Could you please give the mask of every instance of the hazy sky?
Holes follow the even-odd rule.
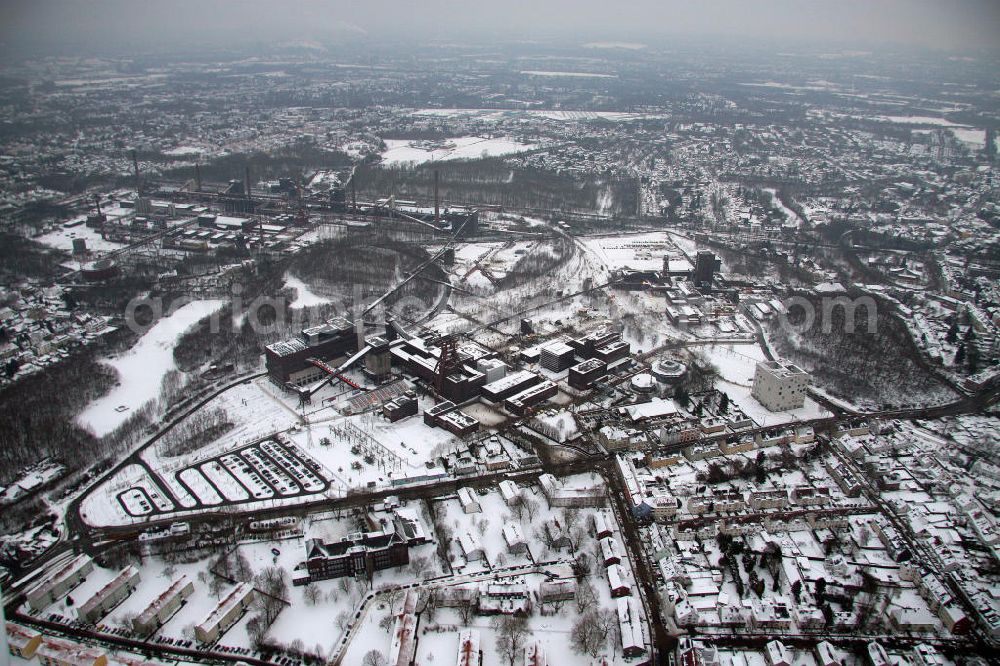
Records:
[[[1000,0],[491,0],[225,0],[0,0],[0,43],[9,49],[29,45],[45,51],[57,45],[106,47],[117,44],[127,48],[169,44],[183,45],[192,41],[230,43],[234,40],[340,39],[352,34],[374,39],[411,39],[495,36],[502,39],[537,38],[551,35],[585,40],[626,39],[648,42],[675,36],[738,36],[757,41],[823,41],[904,44],[952,49],[1000,48]]]

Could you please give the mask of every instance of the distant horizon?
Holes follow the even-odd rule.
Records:
[[[408,45],[449,41],[475,44],[553,41],[554,46],[598,42],[642,43],[653,49],[675,43],[712,42],[774,48],[853,48],[869,50],[915,49],[957,53],[1000,52],[1000,3],[983,0],[959,0],[950,4],[923,0],[843,0],[835,3],[816,0],[762,0],[755,2],[708,0],[695,6],[673,0],[633,2],[612,8],[595,0],[515,0],[504,7],[471,7],[448,0],[430,0],[416,6],[391,0],[377,0],[363,4],[306,0],[289,5],[253,0],[179,0],[157,3],[116,0],[51,0],[47,1],[9,0],[0,7],[0,48],[9,55],[170,53],[200,45],[210,50],[293,43],[344,46],[382,44],[390,50],[402,36]]]

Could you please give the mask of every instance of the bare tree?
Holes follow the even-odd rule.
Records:
[[[571,629],[570,640],[573,649],[579,653],[589,655],[595,659],[606,642],[606,634],[602,635],[598,613],[593,610],[589,610],[578,618]]]
[[[396,611],[396,606],[403,597],[403,593],[400,588],[392,584],[385,583],[380,586],[379,592],[382,598],[388,603],[390,615],[395,615]]]
[[[392,614],[386,614],[379,622],[379,627],[386,631],[388,634],[392,629],[396,621],[396,617]]]
[[[525,501],[525,509],[529,517],[529,521],[534,521],[535,517],[540,509],[540,503],[533,498],[527,497]]]
[[[349,612],[345,610],[341,610],[336,616],[335,621],[337,626],[341,632],[345,632],[350,623],[351,616]]]
[[[458,610],[463,626],[468,626],[474,612],[474,607],[472,603],[462,603],[458,606]]]
[[[264,640],[267,628],[262,616],[256,614],[249,618],[246,625],[247,632],[251,643],[255,648],[259,649]]]
[[[416,578],[422,578],[431,568],[431,563],[428,557],[421,555],[419,555],[412,558],[409,565],[411,570]]]
[[[510,503],[511,508],[519,520],[523,520],[524,515],[526,511],[526,504],[527,498],[523,492],[518,492],[513,498]]]
[[[364,655],[362,662],[362,666],[387,666],[389,662],[382,652],[376,649],[372,649]]]
[[[498,652],[508,659],[510,666],[514,666],[515,661],[524,649],[525,640],[528,634],[527,621],[522,617],[504,615],[496,617],[493,624],[496,634],[496,647]]]
[[[576,606],[578,613],[583,613],[593,605],[597,600],[589,580],[583,579],[578,584],[575,597]]]
[[[317,604],[322,597],[322,592],[317,585],[308,582],[303,591],[303,596],[308,605],[312,606]]]

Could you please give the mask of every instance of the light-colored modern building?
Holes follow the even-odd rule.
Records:
[[[85,579],[93,570],[93,563],[87,555],[79,555],[68,563],[44,578],[34,587],[28,591],[27,596],[29,604],[33,610],[40,611],[64,595],[71,589]]]
[[[45,637],[36,651],[36,655],[40,663],[44,666],[104,666],[109,662],[103,650],[94,646],[84,645],[68,640]]]
[[[41,633],[29,627],[11,622],[6,622],[6,632],[8,647],[10,654],[25,660],[31,660],[40,646],[43,638]],[[0,653],[0,662],[5,657]]]
[[[805,396],[810,380],[808,373],[789,362],[783,361],[764,361],[757,364],[755,374],[752,391],[752,396],[766,408],[771,411],[783,411],[800,408],[804,405]]]
[[[85,602],[77,608],[78,617],[81,621],[89,623],[96,623],[126,598],[137,588],[140,578],[138,570],[133,566],[129,566],[123,569],[120,573]]]
[[[215,641],[238,620],[246,609],[253,601],[255,593],[253,586],[247,583],[240,583],[211,611],[204,621],[195,627],[195,636],[201,643],[211,643]]]
[[[143,636],[151,634],[168,620],[180,607],[185,599],[193,593],[193,584],[185,575],[172,582],[170,586],[155,599],[137,616],[132,621],[133,629],[136,634]]]

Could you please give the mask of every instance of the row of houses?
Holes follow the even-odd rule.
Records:
[[[30,660],[36,657],[43,666],[107,666],[108,657],[104,650],[96,646],[84,645],[70,640],[46,636],[29,627],[12,622],[7,622],[5,627],[8,646],[10,654],[24,660]],[[6,655],[0,655],[0,660],[6,659]]]
[[[81,554],[52,573],[46,575],[27,592],[28,605],[35,611],[40,611],[53,603],[85,580],[95,567],[89,556]]]
[[[167,589],[159,595],[137,616],[132,621],[133,632],[141,636],[149,636],[160,627],[181,607],[183,603],[194,591],[193,583],[185,576],[181,577],[171,582]]]
[[[138,570],[133,566],[128,566],[120,572],[108,583],[76,609],[80,620],[86,623],[95,623],[134,592],[138,585],[140,578]]]
[[[248,583],[238,583],[205,618],[202,622],[195,626],[195,636],[201,643],[213,643],[228,629],[235,624],[254,600],[256,592],[253,586]]]

